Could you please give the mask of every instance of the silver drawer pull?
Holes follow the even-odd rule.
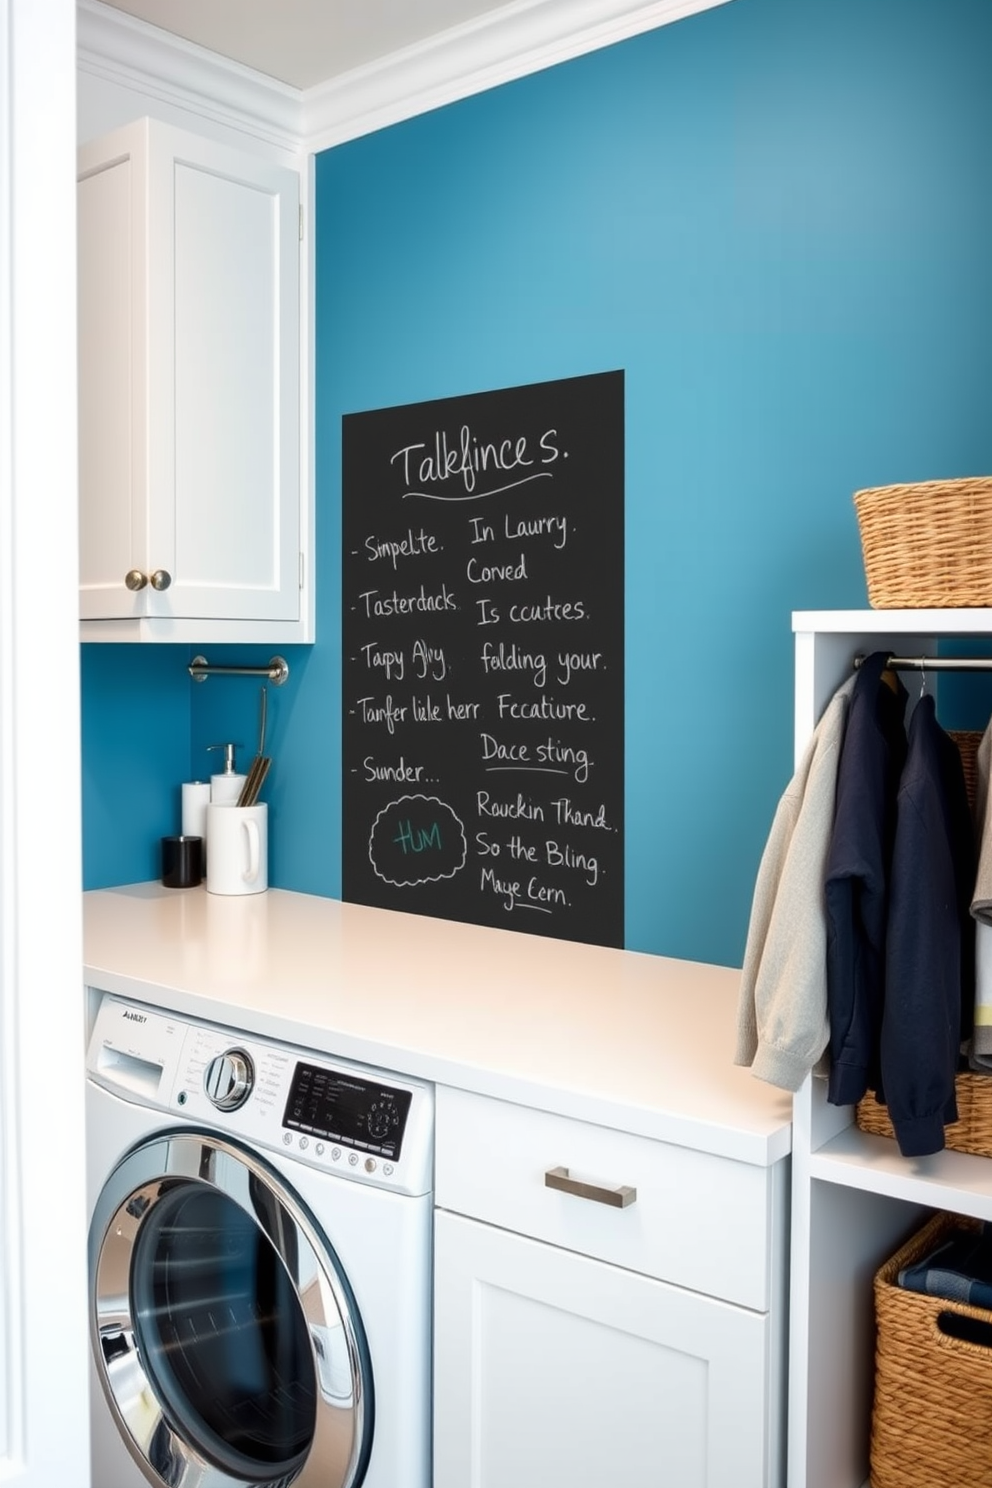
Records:
[[[581,1181],[570,1176],[568,1168],[560,1166],[545,1171],[545,1186],[581,1198],[590,1200],[613,1207],[624,1208],[636,1201],[636,1188],[624,1185],[615,1188],[611,1188]]]

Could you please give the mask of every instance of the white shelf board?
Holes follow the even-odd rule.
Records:
[[[797,611],[792,614],[792,628],[794,632],[811,632],[841,634],[899,634],[980,635],[992,632],[992,608],[966,608],[908,609],[890,609]]]
[[[914,1203],[984,1219],[992,1219],[992,1159],[946,1150],[928,1157],[916,1159],[903,1158],[894,1139],[862,1132],[855,1126],[850,1126],[810,1156],[810,1177],[822,1181],[888,1196]]]

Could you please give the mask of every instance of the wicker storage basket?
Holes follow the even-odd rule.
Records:
[[[901,1268],[925,1255],[950,1228],[975,1222],[939,1213],[879,1270],[874,1281],[876,1324],[876,1363],[870,1451],[872,1488],[987,1488],[992,1482],[992,1348],[948,1335],[940,1321],[950,1314],[970,1318],[988,1326],[992,1338],[992,1312],[902,1289],[895,1282]]]
[[[906,608],[992,606],[992,477],[978,477],[870,488],[855,492],[854,499],[859,525],[870,605],[876,608]]]
[[[948,1149],[992,1158],[992,1073],[962,1071],[956,1075],[955,1088],[959,1120],[944,1128],[945,1144]],[[873,1093],[868,1093],[856,1106],[857,1127],[866,1132],[891,1138],[895,1135],[886,1106],[879,1104]]]

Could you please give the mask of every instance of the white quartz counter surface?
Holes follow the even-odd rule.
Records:
[[[375,909],[282,890],[237,899],[143,883],[84,894],[84,955],[86,984],[143,1003],[401,1073],[765,1166],[788,1154],[791,1146],[791,1099],[733,1065],[738,970]]]

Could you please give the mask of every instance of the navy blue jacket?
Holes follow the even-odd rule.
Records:
[[[899,791],[889,898],[884,1006],[881,1034],[881,1088],[902,1154],[920,1157],[944,1148],[944,1125],[957,1119],[954,1083],[962,1040],[970,1036],[974,994],[974,926],[968,910],[975,879],[974,835],[959,750],[936,721],[933,699],[924,695],[915,708],[909,727],[908,754]]]
[[[897,677],[892,688],[882,677],[888,653],[878,651],[864,660],[855,681],[837,776],[835,815],[825,873],[825,903],[827,923],[827,995],[830,1029],[829,1102],[840,1105],[854,1104],[879,1082],[879,1048],[885,980],[885,948],[888,912],[888,886],[896,822],[896,800],[907,748],[904,718],[907,692]]]

